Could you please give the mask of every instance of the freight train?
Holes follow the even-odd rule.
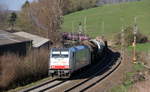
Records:
[[[90,65],[96,61],[95,59],[100,57],[104,51],[104,50],[106,46],[104,42],[105,41],[99,40],[94,39],[94,40],[87,41],[83,41],[80,45],[71,47],[69,48],[52,48],[50,53],[49,66],[49,70],[48,72],[49,76],[62,78],[66,77],[69,78],[73,72],[77,71],[89,65]]]
[[[86,40],[90,40],[91,38],[87,35],[80,33],[71,33],[66,32],[62,33],[62,38],[65,40],[73,40],[77,41],[78,40],[82,41]]]

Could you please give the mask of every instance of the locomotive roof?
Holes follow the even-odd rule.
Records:
[[[79,46],[75,46],[69,49],[72,51],[75,51],[82,50],[86,48],[87,48],[87,46],[81,45]]]
[[[87,46],[81,45],[77,46],[76,46],[69,48],[52,48],[52,51],[69,51],[69,50],[74,52],[75,51],[82,50],[86,48],[87,48]]]
[[[53,51],[68,51],[70,49],[68,48],[52,48]]]

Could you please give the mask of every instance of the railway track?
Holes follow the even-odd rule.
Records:
[[[95,85],[100,82],[112,73],[118,68],[121,63],[121,58],[118,58],[121,56],[119,55],[114,56],[113,54],[108,56],[106,56],[108,57],[104,59],[105,63],[106,64],[100,64],[102,63],[97,64],[93,69],[92,67],[92,70],[83,74],[84,76],[88,76],[87,77],[83,77],[83,80],[82,78],[80,79],[76,79],[72,81],[70,81],[72,82],[68,84],[61,87],[57,87],[56,89],[52,90],[51,89],[44,92],[60,92],[60,91],[62,92],[62,90],[65,92],[81,92],[86,91],[91,88],[95,86],[93,85]],[[111,58],[108,58],[109,57]]]
[[[21,91],[19,92],[41,92],[45,91],[46,92],[48,90],[54,89],[54,88],[58,86],[58,87],[67,82],[71,82],[66,80],[61,81],[63,80],[52,79],[54,80],[50,80],[38,85],[32,87]],[[85,74],[83,73],[84,74],[80,74],[80,75],[73,78],[77,79],[79,76],[79,78]],[[94,67],[90,68],[93,69],[93,68],[96,69]],[[105,60],[104,57],[103,60]],[[87,72],[86,70],[85,72]]]
[[[74,92],[85,91],[92,87],[96,84],[98,83],[105,78],[115,71],[120,64],[121,62],[121,58],[120,60],[116,60],[119,58],[119,56],[114,56],[113,53],[110,54],[106,56],[106,57],[102,59],[102,62],[106,62],[104,63],[99,63],[92,67],[88,70],[84,71],[84,74],[83,72],[77,76],[70,78],[72,79],[66,80],[68,79],[64,80],[60,80],[54,79],[41,84],[31,88],[20,91],[22,92],[51,92],[49,91],[56,92],[63,92],[61,91],[68,92]],[[116,61],[117,61],[116,63],[115,61]],[[114,61],[115,63],[114,65]],[[111,58],[108,58],[109,57]]]
[[[64,91],[65,92],[83,92],[87,90],[95,85],[108,76],[112,73],[113,73],[114,70],[117,69],[117,68],[120,64],[122,62],[118,62],[112,67],[111,68],[111,69],[103,74],[104,70],[105,72],[113,62],[110,62],[107,66],[96,72],[91,76],[89,76],[91,77],[87,79],[80,82],[74,86]]]
[[[66,82],[68,81],[66,80],[61,80],[53,79],[48,81],[47,81],[38,85],[34,86],[33,87],[22,90],[19,92],[42,92],[48,88],[49,88],[49,89],[54,87],[65,83]]]

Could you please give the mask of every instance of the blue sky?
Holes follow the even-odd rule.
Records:
[[[10,10],[20,10],[21,6],[25,3],[26,0],[0,0],[0,5],[5,5],[3,6],[7,5],[5,6]],[[27,0],[30,1],[34,1],[32,0]]]

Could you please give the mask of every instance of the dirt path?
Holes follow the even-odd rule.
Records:
[[[131,92],[150,92],[150,80],[146,81],[138,83],[137,83],[133,86],[131,90],[128,91]]]

